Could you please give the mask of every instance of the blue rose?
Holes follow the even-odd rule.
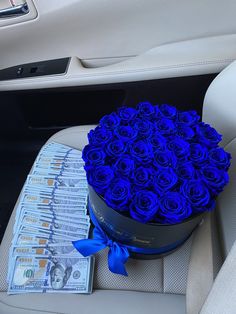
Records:
[[[107,115],[103,116],[99,122],[99,124],[103,127],[104,127],[109,130],[113,130],[114,129],[120,124],[120,120],[119,116],[115,113],[114,112],[109,115]]]
[[[138,112],[136,109],[127,107],[124,106],[124,107],[119,108],[118,110],[118,114],[121,120],[125,123],[127,123],[132,120],[137,116]]]
[[[153,134],[149,141],[150,141],[150,142],[152,146],[154,151],[155,150],[161,151],[165,150],[166,146],[166,141],[165,137],[156,132],[156,133]]]
[[[112,181],[110,185],[105,194],[105,200],[107,205],[119,211],[127,211],[128,209],[127,205],[129,201],[130,197],[130,183],[126,180],[121,179],[117,178]]]
[[[126,177],[130,176],[133,172],[134,168],[134,161],[129,155],[125,155],[121,157],[117,160],[114,166],[114,170],[115,174],[119,176]]]
[[[161,197],[160,201],[160,205],[158,213],[158,216],[162,219],[162,223],[173,224],[179,223],[180,222],[187,218],[192,214],[192,210],[190,205],[186,200],[180,193],[176,192],[169,192],[167,193]]]
[[[160,194],[161,194],[164,192],[171,190],[177,184],[178,180],[178,178],[176,174],[172,168],[167,168],[169,169],[163,169],[159,170],[154,178],[154,187],[156,191]]]
[[[168,150],[163,150],[165,151],[155,151],[154,154],[154,164],[157,168],[160,167],[168,168],[169,167],[176,167],[177,161],[177,159],[174,153]]]
[[[112,137],[112,132],[108,130],[105,128],[99,126],[92,130],[88,133],[88,139],[90,144],[94,146],[98,146],[101,147],[105,145]]]
[[[169,150],[173,151],[176,156],[180,159],[182,158],[186,158],[190,153],[190,147],[189,143],[184,140],[181,138],[176,136],[172,139],[171,139],[167,145],[167,146],[169,149]]]
[[[139,104],[138,103],[137,109],[140,117],[143,118],[150,119],[154,117],[155,117],[156,113],[155,107],[149,102],[143,102]]]
[[[174,107],[167,104],[163,104],[159,106],[159,110],[163,117],[170,119],[175,119],[177,114],[177,109]]]
[[[191,160],[194,164],[195,166],[200,167],[205,164],[207,163],[208,153],[208,149],[204,146],[200,144],[196,143],[191,143],[190,146],[190,151],[189,160]]]
[[[209,162],[213,165],[217,166],[220,169],[228,170],[229,166],[230,166],[230,162],[231,156],[229,153],[225,152],[223,148],[214,148],[210,150],[209,155]]]
[[[154,173],[153,169],[140,166],[135,169],[133,177],[133,183],[137,186],[142,187],[140,188],[145,188],[150,187],[153,181],[153,177]]]
[[[176,127],[172,120],[164,118],[162,118],[156,122],[156,127],[159,132],[163,135],[170,135],[176,133]]]
[[[200,182],[200,180],[188,180],[190,181],[185,181],[183,185],[181,187],[181,192],[184,197],[189,201],[192,206],[192,209],[197,212],[201,212],[207,209],[210,202],[211,204],[211,197],[208,189],[205,184]]]
[[[159,205],[158,198],[156,194],[150,191],[143,190],[139,190],[134,196],[130,205],[130,214],[132,218],[143,223],[146,223],[152,220],[158,211],[159,207]]]
[[[194,138],[195,134],[194,130],[190,127],[180,123],[178,124],[177,125],[177,131],[178,135],[186,140],[190,141]]]
[[[200,116],[198,115],[196,111],[186,111],[184,112],[179,112],[178,115],[178,120],[181,124],[182,123],[187,126],[191,126],[195,124],[200,120]]]
[[[135,138],[137,137],[138,131],[130,126],[119,126],[114,132],[119,139],[126,142]]]
[[[211,166],[206,166],[208,167],[204,167],[200,170],[202,177],[202,179],[210,189],[213,194],[216,195],[223,191],[224,186],[229,182],[229,178],[228,173],[223,170],[219,170],[218,168]]]
[[[86,164],[87,165],[95,166],[102,165],[104,164],[106,155],[104,152],[104,151],[97,147],[94,147],[88,144],[88,145],[85,146],[82,153],[82,157]]]
[[[111,167],[109,166],[99,166],[97,167],[96,167],[87,171],[87,176],[88,182],[95,190],[98,194],[103,194],[109,186],[114,176],[114,173]]]
[[[140,140],[132,143],[131,142],[129,147],[131,156],[139,163],[145,164],[149,163],[152,159],[153,155],[152,148],[151,144],[148,141]]]
[[[185,162],[183,163],[178,165],[176,171],[176,172],[180,179],[185,180],[189,180],[194,178],[195,174],[195,169],[192,163],[190,162]]]
[[[210,147],[215,147],[221,141],[222,137],[216,130],[209,125],[202,122],[195,126],[197,138],[199,142]]]
[[[135,130],[137,130],[139,138],[148,138],[152,136],[153,132],[153,125],[150,121],[143,119],[136,119],[134,122],[134,126],[133,126]]]
[[[111,157],[119,157],[125,152],[126,148],[125,144],[120,140],[113,140],[106,145],[105,150],[108,156],[109,155]]]

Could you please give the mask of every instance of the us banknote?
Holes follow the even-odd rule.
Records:
[[[42,188],[48,187],[46,188],[68,189],[68,192],[73,191],[73,188],[76,188],[80,190],[87,189],[88,186],[86,178],[66,177],[59,176],[55,175],[46,175],[40,176],[32,175],[32,174],[27,177],[26,186],[31,187],[40,187],[38,188],[44,187]]]
[[[9,294],[17,294],[26,292],[37,293],[41,292],[44,293],[91,293],[91,270],[93,266],[93,257],[82,258],[68,255],[52,257],[53,256],[39,256],[29,255],[27,256],[16,256],[13,261],[13,271],[10,279],[8,291]]]

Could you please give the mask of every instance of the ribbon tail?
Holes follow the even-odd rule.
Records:
[[[126,269],[124,264],[126,263],[129,257],[129,253],[127,248],[124,247],[119,245],[115,242],[114,242],[112,248],[111,246],[108,255],[108,266],[110,271],[114,273],[126,276],[128,276]]]
[[[85,257],[92,255],[105,248],[106,246],[107,245],[100,240],[92,239],[85,239],[87,240],[82,240],[72,241],[72,243],[77,250]]]

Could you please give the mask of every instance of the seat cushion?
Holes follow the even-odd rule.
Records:
[[[94,313],[99,314],[142,314],[148,312],[158,314],[185,314],[185,297],[182,295],[176,295],[152,293],[147,293],[127,291],[101,290],[96,290],[91,295],[49,294],[33,294],[13,295],[9,296],[4,293],[0,293],[0,314],[31,314],[35,313],[40,314],[46,313],[50,314],[54,313],[59,314],[90,314]]]
[[[156,313],[185,313],[185,297],[188,272],[188,268],[193,240],[191,236],[186,243],[174,252],[163,258],[154,260],[138,260],[130,259],[127,264],[128,277],[116,275],[110,272],[107,266],[107,251],[105,250],[96,255],[96,262],[94,278],[94,293],[90,296],[79,295],[53,294],[48,295],[42,294],[26,294],[14,296],[7,296],[6,292],[7,288],[7,284],[6,280],[8,263],[8,257],[12,236],[12,230],[15,217],[16,207],[15,207],[4,236],[0,249],[0,267],[1,271],[0,276],[0,309],[4,307],[5,313],[22,313],[33,313],[33,310],[42,311],[47,311],[47,313],[78,313],[78,308],[80,308],[82,313],[93,313],[96,309],[96,313],[111,313],[111,308],[113,313],[144,313],[147,309]],[[81,150],[87,142],[87,132],[95,126],[81,126],[67,129],[59,132],[52,137],[49,141],[53,141],[68,145]]]

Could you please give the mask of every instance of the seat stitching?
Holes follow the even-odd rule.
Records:
[[[44,310],[40,310],[29,308],[21,307],[12,305],[2,301],[1,299],[0,302],[1,303],[12,308],[20,309],[25,310],[27,310],[28,312],[28,310],[36,312],[40,312],[52,314],[52,313],[59,314],[67,314],[64,312],[56,312],[52,311],[54,312],[50,311],[51,312]]]

